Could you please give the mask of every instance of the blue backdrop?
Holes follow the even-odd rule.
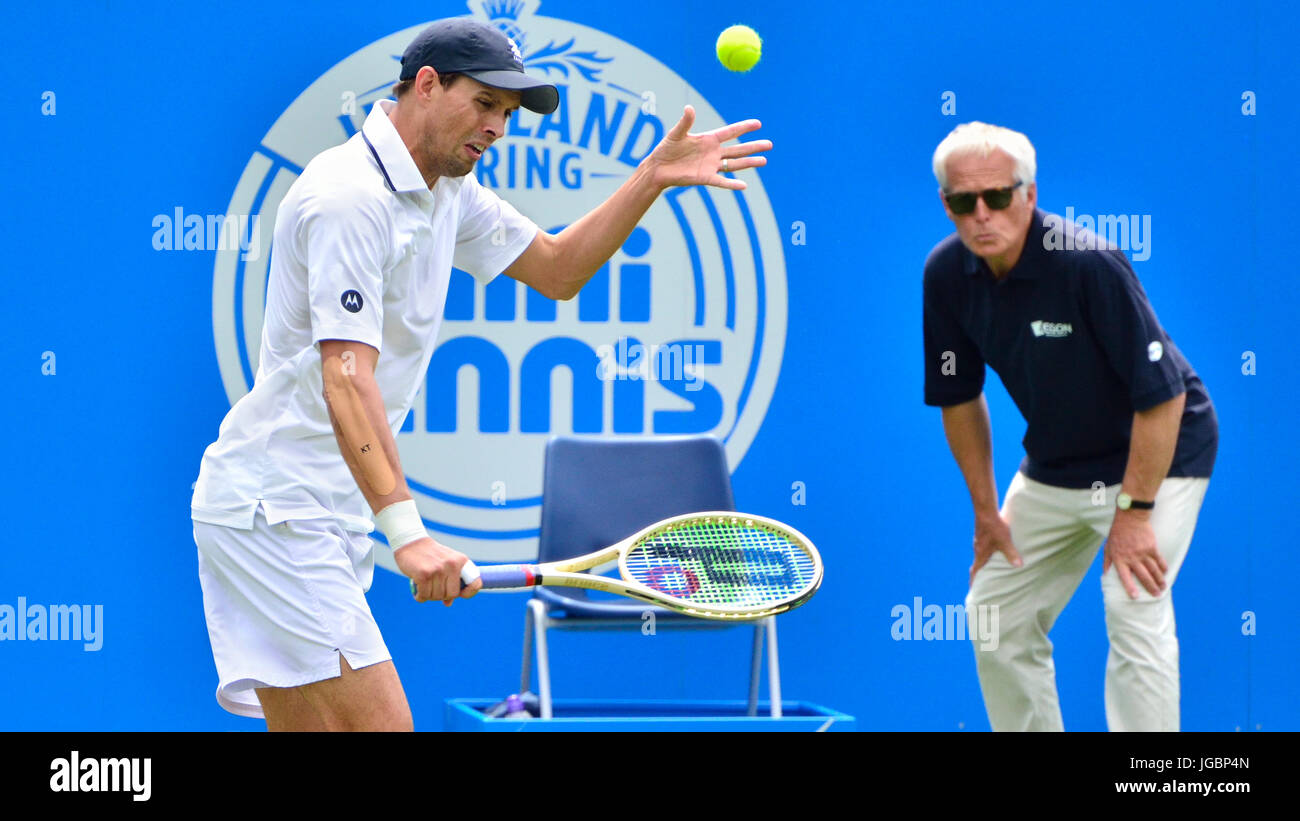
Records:
[[[1040,203],[1047,211],[1151,216],[1150,257],[1134,265],[1163,323],[1212,392],[1222,425],[1219,460],[1191,551],[1175,589],[1183,681],[1183,728],[1193,730],[1300,729],[1300,704],[1291,674],[1300,662],[1293,621],[1296,404],[1293,339],[1300,298],[1283,250],[1293,244],[1297,73],[1290,45],[1298,15],[1290,4],[1101,2],[1090,4],[825,3],[802,8],[768,0],[745,4],[744,21],[764,35],[764,61],[748,75],[729,74],[713,59],[713,38],[736,18],[710,4],[668,0],[650,5],[546,0],[537,13],[582,23],[638,47],[684,78],[728,120],[758,116],[775,147],[762,177],[785,242],[789,322],[780,377],[762,426],[733,478],[739,507],[791,522],[821,546],[829,571],[818,598],[780,622],[785,695],[854,713],[863,729],[988,729],[968,642],[894,640],[894,605],[961,603],[966,590],[972,519],[964,485],[943,440],[938,411],[921,405],[920,268],[929,249],[949,231],[928,165],[934,146],[955,124],[978,118],[1026,131],[1038,149]],[[414,24],[467,11],[461,2],[231,3],[23,4],[2,28],[6,235],[3,490],[11,543],[0,557],[0,604],[102,604],[102,648],[64,641],[0,641],[0,729],[261,729],[217,708],[187,507],[200,456],[229,407],[213,350],[213,252],[157,252],[150,220],[181,205],[188,213],[223,214],[250,152],[275,120],[321,73],[365,45]],[[517,679],[523,597],[495,595],[448,609],[411,603],[404,579],[379,571],[369,599],[398,664],[420,729],[440,729],[446,696],[505,697]],[[705,635],[555,635],[554,688],[561,697],[743,698],[749,635],[730,631]],[[1106,646],[1097,562],[1052,633],[1066,728],[1104,730],[1102,691]],[[1004,489],[1020,460],[1024,424],[995,378],[990,380],[997,478]],[[44,91],[56,93],[55,114],[42,113]]]

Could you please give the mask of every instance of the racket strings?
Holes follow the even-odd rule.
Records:
[[[781,532],[756,526],[720,521],[682,523],[647,537],[629,551],[625,564],[633,579],[667,595],[697,604],[736,607],[760,606],[794,598],[806,591],[816,578],[816,562],[807,550]]]

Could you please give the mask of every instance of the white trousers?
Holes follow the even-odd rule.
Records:
[[[1049,631],[1095,559],[1114,517],[1117,484],[1100,491],[1061,488],[1037,482],[1018,472],[1009,487],[1001,510],[1024,565],[1015,569],[1000,551],[977,573],[965,602],[970,613],[978,606],[998,606],[1000,634],[997,642],[974,642],[978,676],[993,731],[1063,731]],[[1150,520],[1159,549],[1168,566],[1165,591],[1153,598],[1138,582],[1139,598],[1130,599],[1113,564],[1101,579],[1110,648],[1105,678],[1105,703],[1108,728],[1113,731],[1177,731],[1180,727],[1179,651],[1171,591],[1188,550],[1209,480],[1205,478],[1167,478],[1161,485]]]

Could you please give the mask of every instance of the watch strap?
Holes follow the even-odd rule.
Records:
[[[1122,510],[1130,509],[1145,510],[1149,510],[1153,509],[1155,505],[1154,501],[1144,501],[1135,499],[1127,493],[1121,491],[1117,498],[1117,507]]]

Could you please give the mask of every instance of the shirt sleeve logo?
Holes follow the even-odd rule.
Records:
[[[1161,342],[1157,340],[1150,343],[1147,350],[1148,359],[1152,362],[1157,362],[1163,357],[1163,346]]]
[[[360,293],[355,290],[346,290],[341,296],[341,303],[343,308],[352,313],[357,313],[363,308],[363,299]]]

